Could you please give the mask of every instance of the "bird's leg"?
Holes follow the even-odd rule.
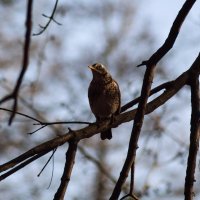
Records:
[[[115,117],[114,114],[112,114],[110,120],[110,124],[111,124],[115,121]]]
[[[99,129],[100,126],[100,123],[106,120],[110,120],[109,124],[112,124],[113,123],[112,118],[112,114],[111,116],[105,117],[104,118],[96,117],[96,122],[95,123]]]
[[[100,117],[96,117],[96,122],[95,123],[98,129],[100,127],[99,122],[103,121],[102,120]]]
[[[112,114],[110,120],[110,124],[112,124],[116,121],[116,117],[117,115],[116,114]],[[115,127],[117,127],[116,125]]]

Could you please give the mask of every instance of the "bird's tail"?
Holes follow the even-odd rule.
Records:
[[[100,136],[102,140],[109,139],[109,141],[112,137],[112,133],[111,129],[109,129],[103,132],[101,132],[101,136]]]

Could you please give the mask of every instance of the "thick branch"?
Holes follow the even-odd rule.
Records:
[[[200,131],[199,132],[200,118],[200,99],[199,80],[199,75],[194,73],[191,77],[190,81],[191,91],[191,103],[192,107],[191,120],[191,126],[190,141],[190,145],[188,159],[186,174],[185,183],[185,190],[184,192],[185,196],[185,200],[192,200],[194,196],[193,186],[195,181],[195,171],[197,155],[199,147]]]
[[[169,34],[166,40],[162,46],[151,56],[149,60],[144,63],[147,67],[146,71],[145,72],[144,79],[141,92],[141,97],[136,114],[134,119],[133,128],[131,134],[127,156],[122,169],[118,180],[116,185],[110,198],[110,200],[115,200],[119,198],[121,191],[122,187],[125,182],[131,167],[133,165],[132,169],[134,170],[135,166],[135,163],[136,151],[138,147],[138,141],[143,123],[145,111],[146,111],[147,101],[150,94],[151,86],[153,81],[154,73],[155,68],[158,61],[171,49],[174,44],[177,37],[182,24],[185,18],[189,12],[195,2],[194,0],[187,0],[179,12],[172,26]],[[133,184],[134,186],[134,181]]]
[[[68,149],[66,153],[66,159],[65,166],[61,180],[60,186],[59,187],[54,197],[54,200],[64,200],[65,193],[67,189],[68,184],[70,180],[71,174],[75,160],[75,156],[77,151],[77,141],[71,141],[70,140]]]
[[[98,124],[93,124],[81,129],[76,131],[70,132],[62,136],[57,137],[53,139],[39,145],[33,148],[19,156],[8,162],[4,164],[0,165],[0,172],[2,172],[11,168],[15,166],[29,158],[37,154],[44,152],[48,153],[50,151],[62,145],[70,140],[75,139],[75,138],[79,140],[86,138],[92,137],[92,136],[109,128],[118,126],[119,125],[130,121],[134,119],[136,111],[136,109],[117,115],[113,124],[110,124],[110,120],[105,120]],[[181,75],[175,80],[174,80],[172,85],[165,90],[162,94],[155,99],[148,103],[147,106],[145,114],[148,114],[152,112],[160,106],[162,105],[178,92],[182,87],[188,83],[190,76],[191,73],[196,73],[199,77],[200,71],[200,56],[199,54],[197,58],[195,61],[189,70],[188,70]]]

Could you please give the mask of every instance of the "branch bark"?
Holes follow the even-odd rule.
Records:
[[[191,120],[190,125],[191,123],[190,143],[188,159],[187,166],[185,182],[185,187],[184,192],[185,196],[185,200],[192,200],[194,196],[193,186],[195,181],[195,172],[197,155],[199,147],[200,131],[199,132],[200,118],[200,97],[199,82],[199,78],[198,74],[194,73],[193,73],[190,80],[191,94],[191,103],[192,109],[191,116]]]
[[[115,200],[119,198],[121,191],[122,187],[126,180],[131,167],[133,165],[132,170],[133,168],[133,172],[135,168],[135,163],[136,151],[138,147],[138,141],[143,123],[145,113],[147,104],[147,101],[150,94],[151,86],[153,81],[155,68],[157,63],[173,46],[178,35],[180,29],[184,20],[195,2],[194,0],[187,0],[179,12],[172,26],[169,34],[166,40],[162,46],[150,57],[148,61],[144,61],[141,65],[146,65],[147,67],[146,71],[145,72],[144,79],[141,92],[141,97],[135,117],[131,134],[127,156],[122,169],[116,185],[110,198],[110,200]],[[134,186],[134,181],[133,184]]]
[[[25,36],[23,53],[22,68],[20,73],[16,84],[14,89],[12,93],[8,95],[1,99],[0,104],[13,99],[14,101],[12,109],[12,113],[9,120],[9,125],[11,124],[15,116],[15,114],[17,110],[18,95],[21,84],[25,73],[28,67],[29,55],[29,50],[31,39],[32,18],[32,8],[33,0],[28,0],[27,6],[26,23],[26,31]]]
[[[64,200],[65,193],[67,189],[68,183],[69,183],[72,171],[75,160],[75,156],[77,151],[77,141],[71,141],[70,140],[68,149],[66,153],[66,159],[65,166],[61,180],[60,186],[59,187],[54,197],[54,200]]]
[[[113,124],[112,123],[111,125],[109,120],[102,121],[101,123],[97,124],[95,123],[76,131],[70,132],[62,136],[57,137],[41,144],[31,149],[10,161],[1,165],[0,166],[0,173],[1,173],[12,168],[30,158],[38,154],[40,154],[44,153],[44,155],[54,149],[62,145],[70,140],[76,139],[80,140],[86,138],[88,138],[109,128],[117,127],[119,125],[130,121],[134,119],[136,111],[136,109],[133,110],[129,111],[128,111],[117,116],[116,116],[115,120]],[[166,89],[162,94],[147,104],[145,114],[148,114],[152,112],[160,106],[162,105],[174,96],[183,86],[187,84],[190,78],[191,74],[191,73],[195,73],[198,77],[200,73],[200,53],[190,68],[185,72],[179,76],[176,80],[172,81],[172,82],[171,86]]]

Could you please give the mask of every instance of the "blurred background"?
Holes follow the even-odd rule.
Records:
[[[52,22],[46,31],[41,35],[32,37],[29,62],[29,66],[20,89],[18,111],[27,114],[45,122],[58,121],[69,121],[73,120],[94,122],[95,119],[89,108],[87,91],[92,75],[87,66],[96,62],[102,63],[106,65],[114,78],[118,81],[121,91],[123,105],[138,96],[140,93],[145,67],[136,68],[142,61],[147,59],[162,45],[178,12],[185,1],[181,0],[168,0],[162,1],[156,0],[140,1],[128,0],[124,1],[116,0],[105,0],[101,1],[85,0],[68,1],[60,0],[56,11],[55,18],[62,26]],[[179,200],[183,199],[185,175],[189,144],[190,122],[190,87],[185,87],[179,93],[163,106],[152,113],[146,116],[140,139],[136,162],[135,193],[143,200]],[[66,197],[71,200],[105,200],[109,198],[126,157],[127,149],[133,121],[113,129],[113,139],[109,141],[101,141],[98,135],[80,142],[75,164]],[[0,185],[0,199],[15,200],[34,199],[52,199],[59,185],[65,161],[65,155],[68,145],[64,145],[58,148],[53,158],[41,175],[37,176],[52,153],[50,153],[27,166],[15,174],[2,181]],[[27,1],[0,0],[0,97],[10,93],[14,87],[21,67],[25,29],[26,5]],[[4,163],[39,144],[52,138],[66,133],[69,127],[76,130],[85,126],[81,125],[61,125],[49,126],[31,135],[27,134],[39,128],[34,121],[17,115],[12,126],[8,126],[9,113],[0,110],[0,164]],[[197,1],[184,23],[174,47],[158,64],[153,87],[174,79],[191,66],[199,51],[200,23],[199,2]],[[32,32],[37,33],[41,30],[38,24],[45,25],[49,20],[41,15],[51,16],[55,1],[40,0],[34,2]],[[198,154],[195,189],[196,195],[194,199],[200,199],[200,154]],[[12,101],[4,103],[1,107],[11,108]],[[125,186],[124,192],[128,189],[129,177]],[[49,188],[50,180],[53,172],[52,182]]]

